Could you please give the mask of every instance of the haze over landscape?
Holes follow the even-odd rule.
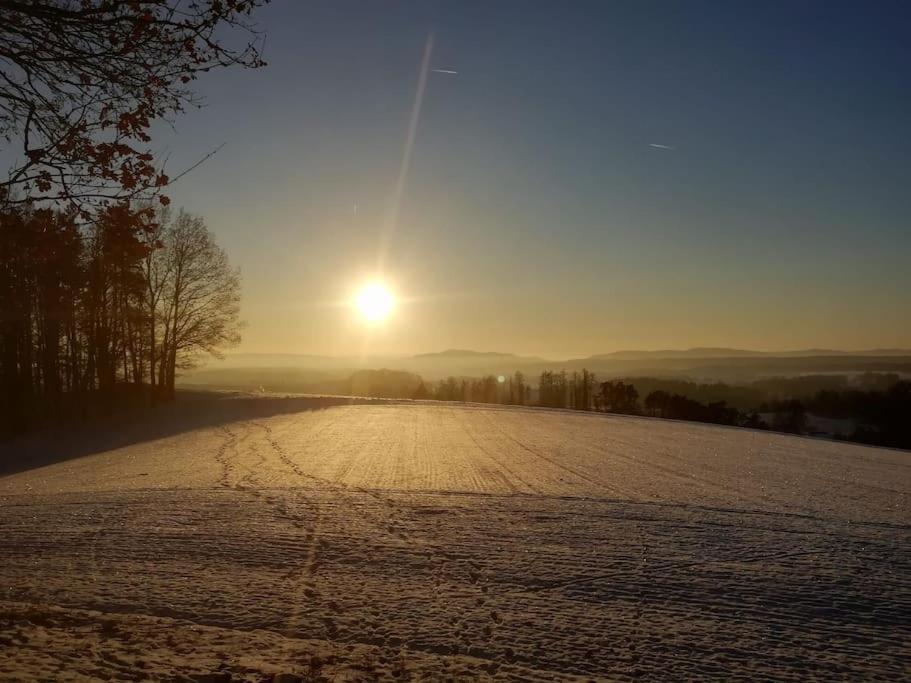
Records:
[[[907,2],[690,2],[385,0],[0,0],[0,319],[0,682],[145,680],[197,683],[327,683],[331,681],[896,681],[911,678],[911,45]]]

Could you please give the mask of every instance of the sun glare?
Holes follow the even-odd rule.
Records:
[[[362,317],[367,321],[375,322],[387,319],[394,307],[394,299],[389,289],[380,283],[370,283],[363,287],[356,296],[355,304]]]

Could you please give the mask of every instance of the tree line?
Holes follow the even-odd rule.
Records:
[[[412,397],[419,400],[424,399],[434,400],[508,404],[519,405],[530,405],[532,390],[522,372],[517,371],[509,377],[489,375],[478,378],[457,378],[453,376],[428,385],[422,381],[414,393]]]
[[[911,449],[911,381],[899,380],[888,386],[872,389],[821,390],[808,397],[772,400],[763,403],[759,411],[773,413],[776,417],[773,428],[800,433],[806,432],[807,416],[811,414],[835,420],[844,420],[853,423],[852,427],[836,437],[868,444]]]
[[[0,212],[0,414],[3,433],[19,432],[43,423],[131,402],[173,398],[177,370],[191,366],[201,354],[210,354],[238,341],[240,278],[200,217],[181,211],[174,216],[169,210],[133,206],[124,202],[104,208],[93,222],[80,221],[78,213],[21,205],[9,206]]]
[[[871,444],[911,448],[911,383],[892,373],[865,373],[854,377],[829,375],[767,378],[746,385],[704,384],[683,380],[644,377],[598,381],[594,373],[584,370],[572,372],[547,370],[541,373],[537,388],[533,388],[521,371],[507,377],[490,375],[480,378],[447,378],[436,383],[419,382],[411,398],[524,405],[647,416],[806,434],[811,432],[810,415],[853,423],[835,437]]]
[[[0,152],[9,163],[6,177],[0,177],[0,433],[17,432],[46,421],[130,403],[131,397],[145,402],[173,396],[176,373],[201,353],[210,353],[237,340],[238,277],[198,216],[150,209],[169,205],[167,188],[217,150],[170,178],[151,143],[156,124],[201,103],[191,86],[208,71],[225,67],[262,68],[261,37],[250,15],[269,0],[187,3],[167,0],[30,0],[24,2],[0,1]]]

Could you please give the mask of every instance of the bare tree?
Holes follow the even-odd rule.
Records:
[[[239,343],[239,328],[240,276],[238,270],[231,267],[226,254],[216,243],[201,217],[182,211],[163,231],[161,261],[152,265],[151,274],[162,279],[150,283],[150,292],[160,287],[156,329],[161,331],[158,359],[158,385],[166,397],[173,397],[176,370],[192,368],[204,354],[220,357],[220,349]]]

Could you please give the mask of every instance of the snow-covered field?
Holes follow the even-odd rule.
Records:
[[[301,398],[195,395],[149,419],[97,432],[38,437],[0,449],[0,680],[203,678],[213,680],[263,680],[281,671],[314,680],[505,678],[517,680],[848,679],[897,680],[911,675],[911,454],[767,433],[667,421],[531,409]]]

